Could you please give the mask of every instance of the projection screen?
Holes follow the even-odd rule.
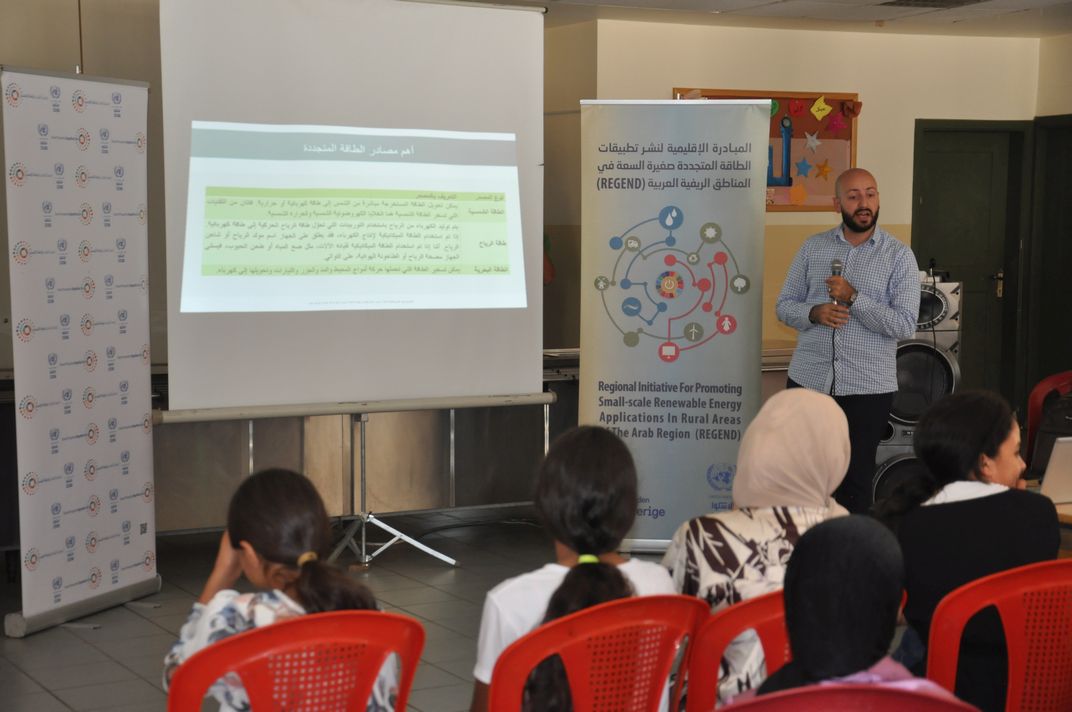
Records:
[[[168,285],[168,367],[171,410],[525,394],[541,391],[542,305],[542,16],[528,10],[375,0],[160,0]]]

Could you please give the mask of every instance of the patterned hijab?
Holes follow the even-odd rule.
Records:
[[[849,465],[850,449],[847,420],[842,410],[831,397],[805,388],[791,388],[774,395],[765,403],[747,429],[741,443],[733,486],[733,502],[737,508],[759,508],[785,506],[828,508],[844,514],[843,509],[830,496],[844,478]]]

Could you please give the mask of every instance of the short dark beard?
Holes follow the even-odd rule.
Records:
[[[877,224],[879,216],[879,210],[875,209],[872,213],[872,220],[870,226],[865,227],[856,222],[854,215],[844,210],[841,211],[844,224],[848,227],[850,231],[857,233],[865,233],[873,229]]]

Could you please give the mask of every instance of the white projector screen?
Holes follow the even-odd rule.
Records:
[[[309,311],[359,309],[407,309],[522,308],[526,307],[516,149],[514,135],[302,126],[257,125],[194,121],[192,135],[180,312]]]
[[[536,12],[492,7],[424,4],[384,0],[160,0],[168,283],[168,361],[171,410],[522,394],[542,390],[542,16]]]

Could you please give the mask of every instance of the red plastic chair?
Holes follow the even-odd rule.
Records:
[[[933,616],[929,636],[927,677],[949,690],[954,690],[961,637],[965,625],[971,617],[984,608],[993,605],[998,609],[1005,635],[1009,664],[1006,710],[1072,710],[1072,560],[1064,559],[1023,566],[985,577],[960,587],[946,595],[938,605]]]
[[[397,653],[400,659],[400,677],[396,709],[404,710],[425,637],[423,626],[412,618],[383,612],[347,610],[306,615],[241,633],[214,643],[193,655],[176,670],[171,681],[168,699],[168,712],[198,712],[209,686],[227,673],[238,673],[254,712],[265,710],[364,710],[381,667],[391,652]]]
[[[724,708],[728,712],[860,712],[964,712],[977,711],[976,707],[954,698],[949,699],[922,692],[872,685],[848,684],[820,684],[768,694],[730,705]]]
[[[709,613],[707,604],[693,596],[662,595],[621,599],[591,607],[543,625],[511,644],[499,657],[494,667],[489,693],[489,710],[504,712],[521,709],[524,687],[531,671],[547,657],[558,654],[566,668],[574,712],[617,711],[641,712],[658,710],[672,666],[684,639],[691,638]]]
[[[1049,376],[1038,383],[1030,392],[1027,406],[1026,439],[1026,447],[1024,459],[1029,465],[1033,455],[1035,439],[1039,426],[1040,428],[1043,407],[1046,397],[1055,391],[1062,396],[1072,392],[1072,371],[1066,371]]]
[[[732,640],[748,629],[755,629],[762,645],[768,676],[791,659],[785,620],[783,591],[779,590],[755,598],[746,600],[714,613],[700,628],[691,648],[688,672],[687,712],[708,712],[716,706],[719,667],[723,653]]]

